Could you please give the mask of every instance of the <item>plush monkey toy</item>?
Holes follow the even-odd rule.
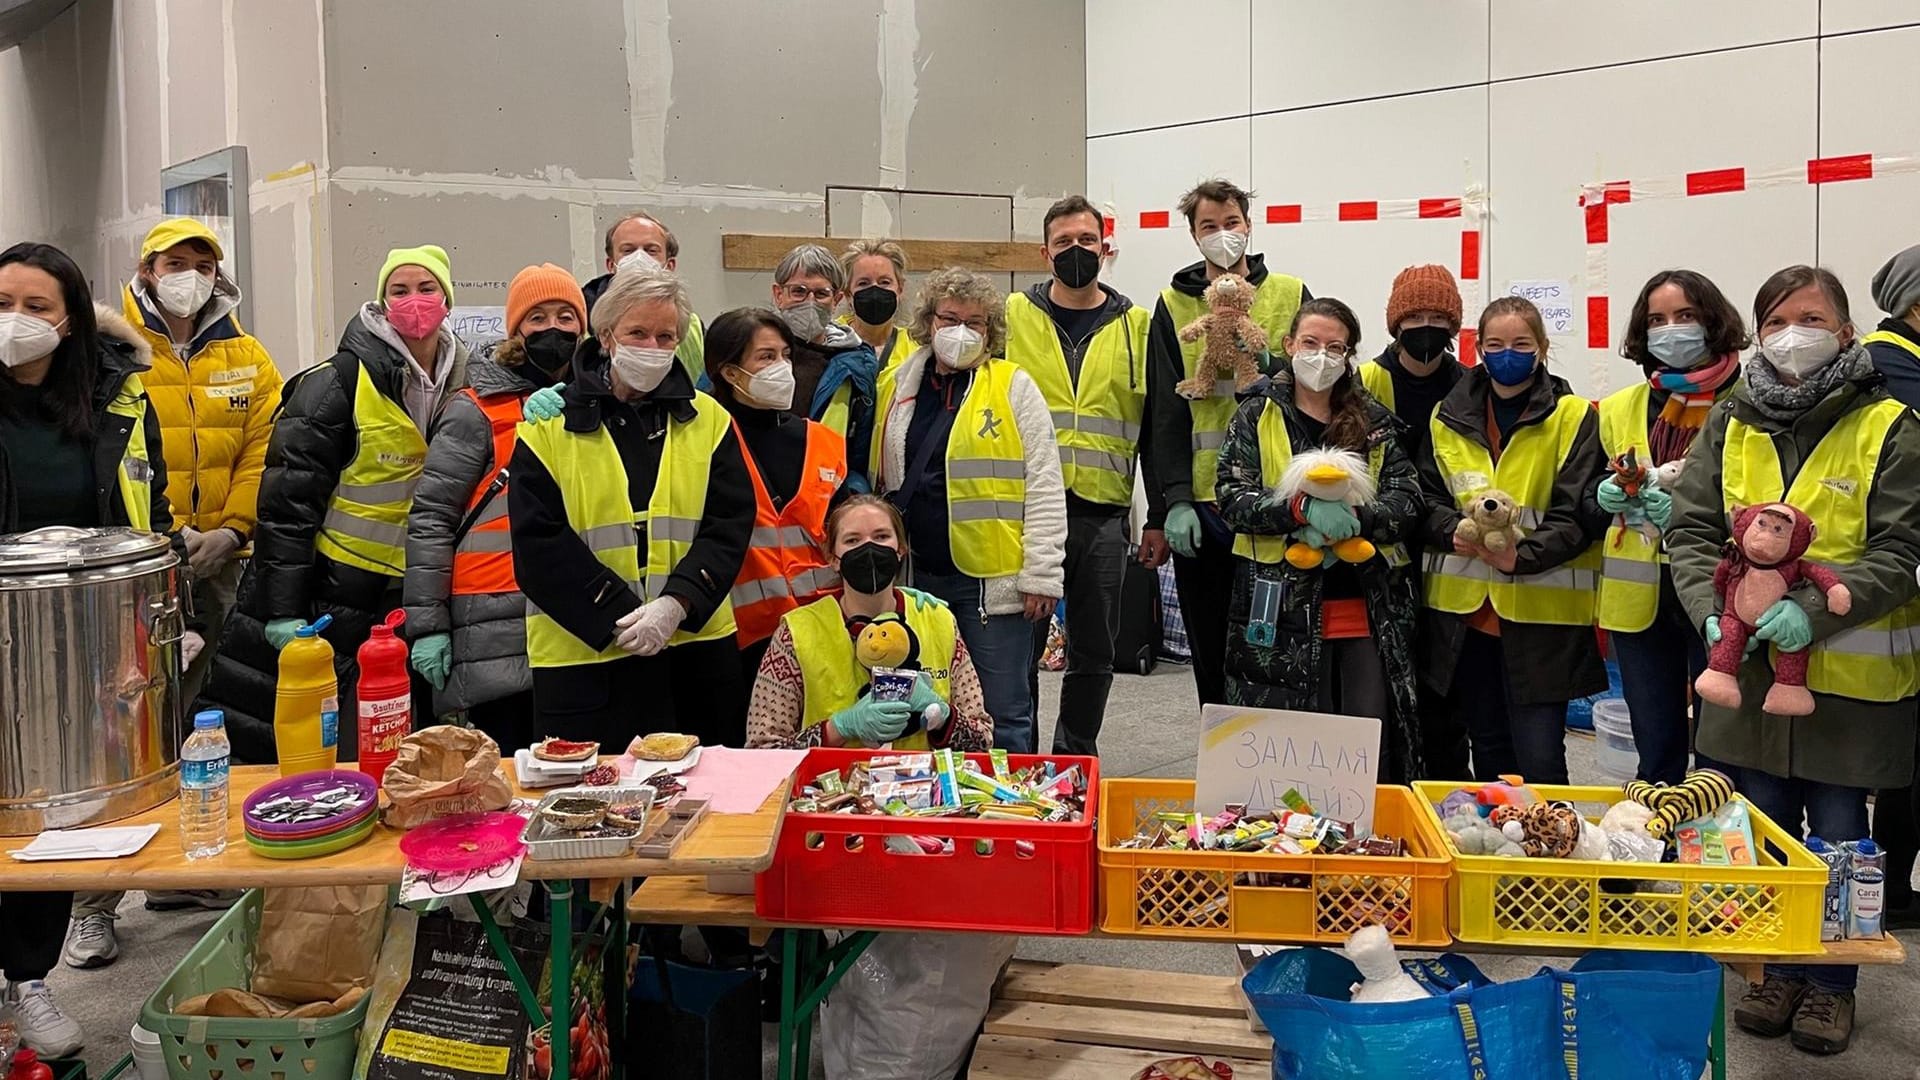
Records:
[[[1733,709],[1742,703],[1737,674],[1748,640],[1762,615],[1804,578],[1825,592],[1829,612],[1844,616],[1851,608],[1851,593],[1833,570],[1802,559],[1818,532],[1809,516],[1783,501],[1742,508],[1737,511],[1731,535],[1715,573],[1714,586],[1723,608],[1718,618],[1721,638],[1710,650],[1708,669],[1696,680],[1696,690],[1703,699]],[[1805,716],[1814,712],[1814,699],[1805,684],[1808,664],[1806,649],[1779,652],[1774,664],[1774,681],[1764,701],[1765,712],[1781,716]]]

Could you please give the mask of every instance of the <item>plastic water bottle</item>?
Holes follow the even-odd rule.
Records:
[[[200,711],[194,718],[194,730],[182,747],[180,767],[181,844],[187,858],[195,859],[220,855],[227,847],[229,822],[228,816],[230,745],[224,726],[224,715],[220,709]]]

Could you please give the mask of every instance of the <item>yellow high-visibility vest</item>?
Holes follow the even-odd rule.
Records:
[[[875,350],[882,371],[890,370],[897,367],[916,350],[916,346],[906,328],[896,325],[892,329],[891,336],[883,347]],[[837,322],[850,328],[853,321],[853,314],[847,313],[836,317]]]
[[[375,388],[364,363],[357,364],[353,416],[357,446],[355,456],[341,473],[315,541],[316,550],[337,562],[396,578],[404,575],[407,521],[415,488],[422,474],[427,444],[407,410]]]
[[[1396,411],[1395,396],[1391,372],[1375,358],[1359,365],[1359,375],[1363,385],[1370,395],[1389,411]]]
[[[1735,507],[1785,501],[1809,514],[1818,530],[1803,558],[1829,566],[1844,575],[1866,550],[1869,500],[1887,437],[1907,407],[1895,400],[1885,399],[1853,410],[1832,426],[1802,464],[1789,491],[1784,483],[1781,464],[1770,434],[1734,418],[1728,421],[1722,459],[1723,504],[1731,522]],[[1916,633],[1920,631],[1920,601],[1911,601],[1876,619],[1849,628],[1809,647],[1807,686],[1816,692],[1875,702],[1896,702],[1920,690],[1920,658],[1916,657]]]
[[[1192,418],[1191,449],[1193,456],[1191,479],[1195,501],[1214,503],[1218,455],[1236,405],[1234,381],[1230,372],[1217,382],[1213,394],[1209,398],[1187,402]],[[1258,286],[1249,316],[1267,332],[1270,349],[1278,350],[1300,306],[1304,287],[1300,279],[1270,272]],[[1160,295],[1177,331],[1208,313],[1203,298],[1187,295],[1169,286]],[[1204,339],[1182,344],[1183,377],[1193,378],[1206,344]]]
[[[1004,359],[987,359],[977,367],[952,424],[944,456],[951,553],[955,567],[967,575],[982,579],[1017,575],[1024,563],[1024,526],[1026,475],[1023,440],[1014,418],[1010,387],[1019,368]],[[870,453],[869,476],[875,478],[876,490],[895,490],[904,478],[882,478],[881,468],[896,389],[898,369],[882,372],[877,389],[878,415]]]
[[[141,378],[136,374],[129,374],[107,408],[109,414],[127,418],[130,426],[126,448],[116,470],[117,488],[132,528],[144,532],[152,532],[152,489],[153,467],[146,447],[145,418],[149,405]]]
[[[662,597],[670,574],[691,548],[704,515],[711,460],[732,425],[724,407],[702,392],[692,398],[696,414],[690,422],[669,418],[654,489],[644,510],[631,505],[627,473],[616,444],[603,425],[587,433],[567,432],[563,416],[520,423],[518,438],[540,460],[561,490],[568,523],[600,562],[629,584],[642,602]],[[528,600],[526,622],[529,662],[535,668],[596,663],[628,655],[614,643],[598,651],[575,637]],[[698,631],[675,630],[668,646],[733,636],[735,623],[730,602],[725,599]],[[647,532],[646,559],[643,579],[637,537],[640,527]]]
[[[1651,626],[1658,608],[1662,568],[1669,561],[1662,544],[1637,529],[1625,528],[1616,521],[1609,526],[1601,547],[1602,574],[1598,600],[1598,624],[1607,631],[1640,632]],[[1600,436],[1604,452],[1611,460],[1632,448],[1638,461],[1651,467],[1648,414],[1651,386],[1645,380],[1609,395],[1599,405]]]
[[[1920,345],[1904,336],[1890,331],[1877,330],[1861,338],[1861,344],[1866,347],[1876,343],[1893,344],[1903,349],[1914,356],[1916,360],[1920,360]]]
[[[1436,412],[1430,423],[1436,464],[1463,513],[1474,497],[1493,488],[1504,491],[1515,499],[1521,535],[1537,527],[1549,508],[1554,484],[1591,405],[1575,394],[1562,396],[1551,415],[1514,433],[1496,466],[1488,449],[1445,424]],[[1593,623],[1599,552],[1596,544],[1565,564],[1533,574],[1511,575],[1500,572],[1476,557],[1457,555],[1450,549],[1429,551],[1425,557],[1424,589],[1427,607],[1466,616],[1490,600],[1500,618],[1515,623],[1586,625]]]
[[[1270,490],[1277,486],[1291,459],[1292,450],[1283,411],[1269,399],[1264,405],[1258,423],[1262,485]],[[1235,554],[1258,562],[1272,564],[1283,562],[1285,551],[1290,542],[1289,537],[1250,534],[1242,532],[1235,535],[1233,550]],[[1410,561],[1403,544],[1379,545],[1382,556],[1394,567],[1405,566]],[[1384,443],[1369,448],[1367,456],[1368,467],[1377,489],[1384,457]]]
[[[1131,505],[1134,485],[1134,470],[1146,396],[1145,347],[1150,314],[1130,307],[1123,316],[1104,325],[1086,346],[1077,381],[1071,376],[1052,318],[1024,293],[1014,293],[1007,298],[1007,359],[1029,373],[1047,401],[1056,432],[1066,488],[1088,501],[1110,505]]]
[[[860,690],[871,679],[866,668],[859,663],[837,598],[828,595],[781,617],[791,634],[804,685],[802,729],[817,726],[856,702]],[[932,689],[944,700],[951,701],[951,672],[958,626],[946,605],[919,600],[909,595],[904,618],[919,645],[918,668],[927,675]],[[929,743],[923,730],[893,741],[895,749],[925,749]]]

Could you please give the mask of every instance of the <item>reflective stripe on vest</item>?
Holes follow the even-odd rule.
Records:
[[[1029,373],[1045,397],[1055,426],[1066,489],[1093,503],[1130,506],[1134,487],[1134,469],[1146,395],[1145,344],[1150,314],[1133,307],[1107,323],[1084,345],[1077,377],[1070,373],[1053,319],[1025,293],[1014,293],[1007,298],[1007,359]]]
[[[748,549],[730,594],[740,645],[749,645],[772,636],[783,614],[811,601],[838,584],[837,575],[830,569],[824,548],[825,520],[834,494],[847,474],[845,439],[822,423],[807,422],[799,488],[784,506],[776,507],[755,459],[742,448],[756,498],[756,512]]]
[[[852,640],[837,599],[829,595],[782,616],[793,639],[795,656],[801,670],[804,694],[801,723],[803,729],[818,725],[855,703],[871,677],[855,657]],[[928,675],[932,689],[945,700],[951,701],[951,672],[958,628],[949,608],[901,588],[905,601],[904,619],[917,644],[917,668]],[[926,749],[927,743],[924,731],[892,741],[895,749]]]
[[[511,459],[525,398],[517,394],[503,394],[481,397],[470,387],[459,392],[470,399],[488,420],[493,453],[465,507],[461,520],[484,498],[488,503],[454,550],[450,592],[455,595],[500,594],[518,592],[512,561],[511,531],[508,516],[509,492],[505,484],[488,496],[494,482]]]
[[[406,526],[414,489],[423,471],[427,443],[404,408],[381,393],[372,382],[364,364],[357,364],[353,414],[357,444],[355,455],[339,477],[315,541],[315,549],[332,560],[386,576],[402,577],[405,569]]]
[[[586,433],[567,432],[563,417],[519,424],[518,437],[544,465],[561,492],[569,524],[598,560],[633,588],[639,601],[659,598],[675,566],[688,551],[704,516],[711,459],[732,425],[723,407],[706,395],[696,393],[692,402],[697,414],[691,421],[668,420],[655,484],[646,509],[637,509],[630,504],[628,476],[616,444],[603,426]],[[628,655],[614,643],[596,652],[528,601],[526,623],[529,661],[532,667],[556,667],[599,662]],[[730,602],[724,599],[699,631],[675,630],[668,646],[731,636],[736,630]],[[637,529],[644,527],[648,537],[644,579],[640,559]]]
[[[1191,449],[1194,455],[1191,478],[1194,499],[1201,502],[1216,502],[1215,491],[1218,455],[1236,405],[1232,379],[1217,381],[1214,396],[1187,402],[1192,418]],[[1266,331],[1271,348],[1276,348],[1285,336],[1300,305],[1303,286],[1300,279],[1270,272],[1258,286],[1249,316]],[[1207,314],[1204,300],[1169,287],[1160,294],[1176,331]],[[1204,339],[1182,344],[1183,378],[1193,378],[1205,345]]]
[[[1473,497],[1493,488],[1507,492],[1519,507],[1522,532],[1535,528],[1550,506],[1553,487],[1591,406],[1585,399],[1569,394],[1560,398],[1550,416],[1515,431],[1496,466],[1488,449],[1443,422],[1437,410],[1430,422],[1436,464],[1462,511]],[[1425,604],[1437,610],[1462,615],[1474,613],[1489,601],[1500,618],[1511,622],[1585,626],[1592,622],[1601,548],[1596,544],[1561,566],[1533,574],[1507,575],[1474,558],[1435,549],[1425,555]]]
[[[1258,423],[1258,440],[1260,448],[1262,485],[1269,490],[1277,487],[1293,455],[1283,412],[1269,399],[1262,410]],[[1284,561],[1284,554],[1291,541],[1288,535],[1272,536],[1236,533],[1233,546],[1234,554],[1260,563],[1277,564]],[[1375,444],[1367,454],[1368,468],[1377,489],[1384,457],[1384,444]],[[1393,567],[1405,566],[1410,561],[1402,544],[1381,545],[1380,552]]]
[[[1783,482],[1781,464],[1770,435],[1735,418],[1728,421],[1722,459],[1723,503],[1730,522],[1736,507],[1784,500],[1810,515],[1818,530],[1803,558],[1835,568],[1843,577],[1866,550],[1869,499],[1888,434],[1907,408],[1897,401],[1885,399],[1854,409],[1833,425],[1802,464],[1789,490]],[[1920,660],[1915,651],[1920,642],[1920,601],[1911,601],[1880,617],[1848,629],[1809,647],[1807,686],[1816,692],[1875,702],[1894,702],[1920,691]]]
[[[131,528],[144,532],[152,532],[152,492],[153,466],[148,454],[145,433],[145,417],[150,404],[145,394],[144,384],[137,374],[130,374],[107,407],[108,414],[126,418],[128,425],[127,443],[116,471],[116,485]]]
[[[1370,395],[1389,411],[1396,411],[1394,390],[1391,372],[1376,359],[1368,361],[1359,365],[1359,374],[1363,385]]]
[[[1639,529],[1622,527],[1617,514],[1601,543],[1602,568],[1597,611],[1597,623],[1607,631],[1638,632],[1647,629],[1654,620],[1659,603],[1661,567],[1668,560],[1662,546]],[[1632,449],[1641,464],[1652,467],[1648,415],[1651,387],[1644,381],[1609,395],[1599,403],[1600,438],[1604,452],[1610,460]]]

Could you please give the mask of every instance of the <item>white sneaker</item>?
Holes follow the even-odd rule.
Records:
[[[71,1056],[83,1047],[83,1035],[79,1023],[64,1013],[55,1001],[51,990],[42,979],[7,984],[5,998],[12,1009],[22,1042],[33,1049],[41,1058],[59,1058]]]
[[[70,967],[84,969],[105,967],[117,958],[118,948],[114,924],[116,917],[112,912],[90,911],[72,921],[63,949],[63,962]]]

